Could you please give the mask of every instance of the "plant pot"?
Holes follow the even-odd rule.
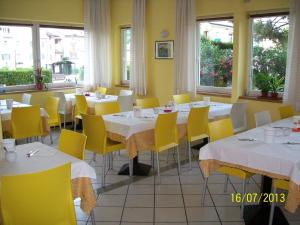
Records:
[[[271,98],[276,99],[278,98],[278,93],[274,92],[271,93]]]
[[[268,91],[261,91],[261,97],[264,98],[268,98]]]
[[[42,84],[44,83],[36,83],[36,89],[39,90],[43,90],[44,85]]]

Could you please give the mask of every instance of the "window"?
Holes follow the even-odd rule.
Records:
[[[43,83],[57,83],[72,84],[83,81],[84,77],[84,32],[82,28],[60,27],[54,27],[41,25],[5,24],[0,24],[0,84],[6,84],[7,86],[26,85],[31,85],[35,83],[34,74],[34,68],[42,67]]]
[[[284,82],[286,70],[287,52],[288,39],[289,21],[287,12],[286,13],[278,14],[256,15],[250,16],[250,23],[252,31],[250,35],[251,40],[250,57],[250,64],[248,94],[253,95],[259,90],[266,89],[267,91],[278,92],[284,92]]]
[[[127,28],[121,28],[121,76],[122,84],[128,84],[130,79],[130,58],[131,52],[130,54],[131,36],[131,28],[125,27]]]
[[[40,43],[41,65],[43,69],[50,70],[52,73],[52,83],[67,82],[80,82],[84,80],[84,31],[81,29],[68,28],[46,27],[41,27],[39,32],[40,36]]]
[[[197,29],[198,51],[198,66],[197,70],[198,90],[206,91],[229,92],[231,91],[232,79],[232,67],[233,45],[233,22],[232,18],[224,18],[220,19],[211,19],[198,21]]]
[[[33,57],[32,34],[32,26],[28,25],[0,25],[0,83],[8,85],[31,84],[34,82],[33,73]]]

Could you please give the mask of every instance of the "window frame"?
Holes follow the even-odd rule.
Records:
[[[124,30],[130,30],[132,33],[132,29],[131,26],[127,25],[128,26],[121,26],[120,29],[120,74],[121,85],[125,85],[128,86],[130,82],[130,80],[124,79],[125,77],[124,70],[126,71],[126,65],[124,69],[124,65],[125,60],[123,58],[123,53],[126,47],[125,48],[124,41],[124,36],[123,34]]]
[[[197,92],[217,93],[224,94],[229,94],[229,96],[232,92],[232,86],[230,87],[220,87],[208,86],[200,85],[200,77],[199,75],[200,71],[201,59],[200,50],[200,46],[201,42],[199,41],[201,37],[200,34],[200,23],[202,22],[213,21],[232,20],[233,26],[233,32],[234,30],[234,16],[230,15],[227,16],[225,15],[226,16],[208,17],[198,18],[196,21],[197,24],[196,29],[196,41],[197,39],[196,46],[196,55],[197,53],[196,62],[197,66],[196,67],[196,80],[197,84],[196,88]],[[233,69],[233,64],[232,67]]]
[[[286,15],[289,16],[289,12],[287,11],[280,11],[276,12],[262,12],[260,13],[258,12],[251,14],[248,15],[248,57],[247,63],[248,67],[247,72],[247,80],[246,78],[247,83],[246,88],[247,86],[246,92],[246,96],[255,97],[257,97],[261,95],[261,91],[259,90],[253,90],[253,86],[252,82],[253,78],[253,69],[252,67],[253,61],[253,20],[256,18],[270,17],[275,16],[282,16]],[[282,98],[284,92],[278,92],[278,98]]]
[[[85,31],[83,26],[74,25],[72,24],[55,24],[38,22],[36,23],[30,22],[10,21],[0,20],[0,25],[9,26],[27,26],[32,28],[32,43],[33,65],[33,71],[41,66],[41,62],[40,39],[40,28],[51,28],[72,29],[76,29]],[[34,83],[32,84],[17,85],[7,86],[5,88],[6,92],[22,91],[31,90],[35,90],[35,85]],[[52,83],[46,83],[48,89],[55,88],[73,87],[80,86],[84,83],[82,82],[77,82],[64,83],[66,82],[58,83],[54,83],[50,82]]]

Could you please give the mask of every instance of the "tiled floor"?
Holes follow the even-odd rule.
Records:
[[[128,162],[128,158],[124,149],[119,156],[116,152],[114,159],[114,169],[107,172],[106,181],[106,188],[100,189],[102,167],[100,157],[97,158],[96,162],[92,162],[92,153],[86,152],[86,161],[95,168],[98,178],[92,182],[97,193],[97,206],[94,210],[97,225],[207,225],[243,225],[244,223],[240,218],[240,208],[238,203],[232,203],[231,194],[241,192],[241,181],[235,178],[230,178],[227,193],[223,193],[225,176],[217,173],[209,177],[207,194],[204,207],[200,206],[201,195],[204,181],[202,173],[198,165],[198,150],[193,152],[194,157],[192,170],[188,170],[188,164],[185,160],[185,150],[183,145],[181,149],[182,170],[180,176],[177,169],[177,165],[171,153],[167,165],[167,154],[162,152],[160,156],[161,176],[161,184],[157,184],[157,180],[156,171],[151,170],[150,175],[146,177],[136,177],[122,176],[116,175],[123,164]],[[79,201],[75,201],[75,203],[78,225],[90,225],[89,217],[80,210]],[[247,192],[259,192],[260,176],[255,175],[250,181],[247,187]],[[291,225],[300,225],[300,209],[294,214],[290,214],[283,210]],[[150,152],[141,152],[139,156],[140,161],[150,165]],[[57,132],[56,131],[54,137],[55,143],[52,145],[55,146],[57,141]],[[48,139],[45,143],[49,143]]]

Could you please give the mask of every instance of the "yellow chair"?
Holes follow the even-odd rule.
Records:
[[[12,128],[12,137],[16,139],[21,139],[34,137],[38,137],[43,135],[43,129],[39,106],[31,106],[29,107],[18,107],[12,108],[11,118]],[[43,137],[42,140],[43,142]]]
[[[54,97],[50,96],[49,96],[46,101],[45,104],[45,109],[48,114],[48,124],[50,128],[50,136],[51,144],[53,144],[52,134],[51,129],[51,127],[59,126],[61,129],[61,125],[59,113],[58,111],[59,107],[59,98]]]
[[[290,117],[294,116],[294,110],[292,106],[290,105],[285,105],[287,106],[283,106],[278,108],[280,115],[281,119],[289,118]]]
[[[160,184],[160,175],[159,156],[159,152],[160,152],[171,149],[172,148],[176,148],[177,152],[178,171],[180,172],[181,171],[180,160],[178,144],[177,125],[177,112],[172,112],[174,113],[160,114],[158,115],[155,126],[154,133],[154,144],[155,145],[151,146],[151,150],[156,153],[157,165],[158,180]]]
[[[191,102],[190,97],[190,95],[188,94],[180,94],[178,95],[173,95],[173,100],[174,100],[176,104],[180,104],[189,103]]]
[[[158,98],[144,98],[142,99],[136,99],[136,105],[141,107],[142,108],[150,108],[159,107],[160,105],[159,106],[159,102]]]
[[[209,131],[210,141],[215,141],[232,136],[234,133],[232,122],[230,118],[226,118],[209,123],[208,128],[209,126]],[[229,178],[229,176],[232,176],[237,177],[243,180],[243,185],[242,196],[244,196],[246,189],[246,182],[253,174],[240,169],[230,167],[226,166],[223,166],[219,168],[218,167],[217,171],[226,175],[225,185],[224,188],[224,192],[226,192]],[[202,197],[202,203],[201,201],[202,207],[204,204],[205,194],[207,186],[208,178],[207,176],[205,179],[204,189]],[[244,206],[244,202],[242,202],[240,215],[242,219],[243,218]]]
[[[82,119],[81,114],[87,114],[88,112],[88,105],[86,99],[84,95],[75,95],[75,106],[73,115],[74,121],[74,131],[76,131],[76,127],[77,121]]]
[[[208,134],[208,118],[209,106],[205,106],[207,107],[192,108],[189,113],[187,123],[187,139],[188,145],[189,159],[189,163],[190,169],[192,169],[191,158],[191,143],[195,141],[204,139],[209,137]]]
[[[87,137],[83,134],[68,130],[64,129],[62,129],[59,137],[58,144],[58,149],[63,152],[67,154],[71,155],[81,160],[84,160],[84,153]]]
[[[53,169],[31,174],[18,175],[12,176],[3,176],[1,179],[0,193],[1,197],[1,212],[3,225],[76,225],[75,209],[74,206],[71,189],[71,165],[69,163]],[[38,184],[42,184],[42,187]]]
[[[118,102],[116,100],[115,102],[111,102],[97,103],[95,106],[95,115],[104,115],[108,114],[119,113],[120,111],[120,107]]]
[[[275,179],[273,179],[273,191],[274,197],[277,191],[277,189],[287,190],[288,192],[289,188],[289,181],[285,180]],[[268,225],[272,225],[273,221],[275,205],[276,201],[272,201],[271,206],[270,212],[269,221]]]
[[[83,133],[87,136],[86,149],[87,149],[93,152],[102,156],[103,165],[102,174],[102,181],[101,186],[103,187],[105,186],[106,158],[107,154],[111,153],[115,151],[118,151],[125,148],[124,144],[118,142],[112,141],[111,140],[107,138],[106,130],[104,121],[102,117],[103,116],[92,115],[82,114],[83,128]]]
[[[107,88],[103,87],[97,87],[97,91],[101,93],[102,94],[106,94],[107,90]]]

